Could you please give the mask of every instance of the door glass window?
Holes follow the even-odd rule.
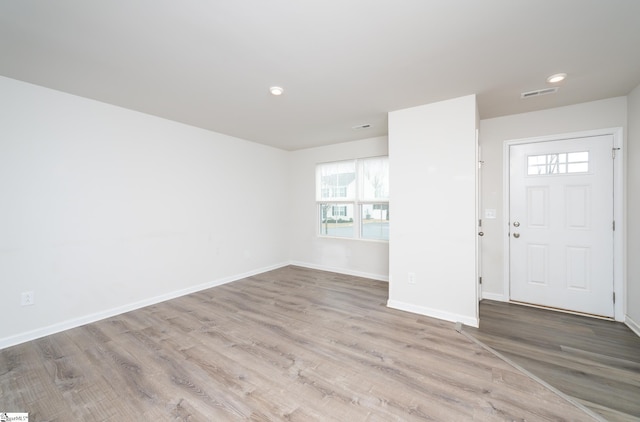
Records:
[[[531,175],[571,174],[578,173],[587,173],[589,170],[589,151],[583,151],[581,152],[557,153],[527,156],[527,174]]]

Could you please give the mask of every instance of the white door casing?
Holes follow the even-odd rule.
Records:
[[[613,271],[621,266],[622,260],[613,253],[617,244],[619,256],[622,245],[620,235],[616,238],[613,223],[619,213],[614,210],[614,192],[620,191],[621,178],[615,178],[612,150],[618,146],[620,132],[616,131],[617,137],[608,130],[574,136],[561,136],[505,142],[506,161],[509,165],[506,212],[508,227],[506,245],[509,254],[508,267],[505,271],[511,300],[620,319],[622,312],[621,303],[614,307],[613,294],[621,291],[621,276]],[[566,161],[578,161],[572,164]]]
[[[476,219],[478,222],[478,236],[476,242],[476,270],[478,279],[477,282],[477,298],[479,302],[482,298],[482,238],[484,234],[482,226],[482,166],[483,163],[481,146],[479,144],[479,133],[477,129],[476,132],[477,164],[476,189]],[[479,306],[478,308],[478,318],[479,316]]]

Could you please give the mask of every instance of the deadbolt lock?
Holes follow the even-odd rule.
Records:
[[[521,224],[517,221],[513,223],[514,227],[519,227],[520,225]]]

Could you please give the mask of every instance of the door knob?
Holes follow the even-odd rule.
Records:
[[[514,233],[513,236],[515,238],[519,238],[520,236],[520,234],[518,233]]]

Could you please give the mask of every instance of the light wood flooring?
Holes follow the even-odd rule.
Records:
[[[465,331],[559,390],[611,421],[640,421],[640,339],[625,324],[514,304],[482,300],[480,308],[480,329],[465,327]]]
[[[386,308],[388,284],[371,280],[296,267],[287,267],[151,306],[9,348],[0,351],[0,411],[29,412],[30,421],[233,421],[237,420],[330,421],[539,421],[590,421],[588,414],[524,375],[454,329],[454,324]]]

